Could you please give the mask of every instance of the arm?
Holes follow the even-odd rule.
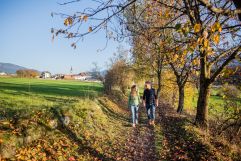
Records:
[[[144,89],[142,100],[142,103],[144,107],[146,106],[145,101],[146,93]]]
[[[129,93],[128,102],[128,107],[130,107],[130,102],[131,98]]]
[[[140,98],[139,91],[137,94],[138,98],[138,103],[139,105],[141,101]]]

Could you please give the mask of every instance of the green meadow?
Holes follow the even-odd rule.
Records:
[[[0,155],[4,158],[10,158],[20,160],[42,160],[46,159],[45,150],[51,148],[51,156],[49,153],[49,159],[67,160],[71,157],[79,158],[81,160],[92,160],[96,157],[109,157],[103,155],[114,155],[113,150],[110,146],[116,148],[121,139],[115,142],[116,136],[122,136],[118,133],[122,132],[123,127],[118,119],[112,117],[108,117],[103,111],[104,106],[99,104],[99,100],[103,97],[103,87],[101,83],[91,82],[86,82],[63,80],[51,80],[12,78],[0,78]],[[62,125],[65,118],[70,119],[68,125]],[[84,148],[83,151],[79,152],[79,147]],[[28,155],[33,152],[37,154]],[[104,104],[108,99],[106,98]]]
[[[81,98],[87,98],[91,99],[101,95],[103,89],[102,84],[98,83],[88,82],[73,81],[63,80],[42,80],[38,79],[16,78],[0,78],[0,106],[1,110],[12,109],[25,110],[29,109],[31,110],[41,108],[54,106],[67,105],[71,102],[75,101]]]

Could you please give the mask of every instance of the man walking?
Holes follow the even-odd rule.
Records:
[[[158,102],[157,95],[154,88],[152,88],[152,85],[150,81],[146,81],[148,82],[145,82],[145,89],[143,95],[143,106],[146,107],[147,114],[150,126],[151,125],[155,125],[155,109],[158,105]]]

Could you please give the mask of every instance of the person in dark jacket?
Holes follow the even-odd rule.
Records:
[[[154,88],[152,88],[152,85],[150,81],[147,81],[145,84],[145,89],[143,95],[143,106],[146,107],[147,114],[150,126],[151,125],[155,125],[155,109],[158,105],[158,101],[156,92]]]

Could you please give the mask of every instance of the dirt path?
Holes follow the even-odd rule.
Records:
[[[147,124],[147,121],[145,108],[141,107],[140,112],[140,118],[139,120],[140,124],[135,128],[131,127],[130,115],[124,115],[119,113],[119,118],[115,116],[117,114],[112,112],[112,118],[118,119],[123,125],[120,130],[121,135],[120,137],[125,139],[124,143],[119,145],[119,149],[117,149],[117,154],[114,158],[115,160],[132,161],[143,161],[172,160],[212,160],[218,160],[214,154],[206,145],[199,141],[190,133],[185,129],[185,125],[189,122],[186,116],[181,116],[177,114],[175,110],[166,105],[161,105],[156,111],[156,125],[157,126],[153,127]],[[159,143],[159,147],[157,149],[157,143]]]
[[[148,125],[146,121],[146,115],[144,110],[143,107],[140,111],[140,120],[139,118],[140,123],[135,128],[131,127],[131,125],[129,122],[129,126],[130,127],[126,128],[126,135],[127,137],[126,142],[123,148],[123,156],[119,157],[117,160],[137,161],[154,161],[159,160],[157,156],[155,144],[155,138],[154,127]]]

